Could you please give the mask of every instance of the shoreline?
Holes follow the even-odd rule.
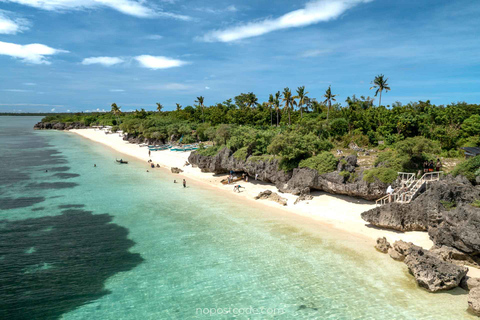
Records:
[[[169,171],[173,167],[177,167],[185,171],[181,173],[172,175],[179,176],[179,180],[184,179],[190,179],[219,191],[233,195],[247,201],[251,204],[260,205],[267,209],[280,210],[284,213],[292,214],[316,221],[327,227],[361,237],[371,241],[372,249],[377,238],[385,236],[390,243],[399,240],[411,242],[426,249],[432,248],[433,244],[426,232],[416,231],[402,233],[370,226],[360,217],[361,213],[370,209],[375,206],[372,202],[347,196],[329,194],[322,191],[312,191],[313,200],[303,201],[295,205],[293,204],[297,197],[287,193],[280,193],[274,185],[252,179],[247,182],[242,181],[240,185],[245,186],[241,193],[233,193],[233,185],[223,185],[219,182],[228,176],[201,172],[200,168],[195,168],[191,166],[183,167],[189,156],[190,152],[155,151],[151,153],[151,157],[148,156],[148,148],[124,141],[118,134],[109,134],[93,129],[75,129],[69,131],[89,140],[102,144],[124,155],[133,157],[146,163],[150,159],[156,164]],[[277,193],[287,199],[287,207],[269,200],[255,200],[254,198],[260,191],[270,190]]]

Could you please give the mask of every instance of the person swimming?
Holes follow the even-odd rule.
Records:
[[[183,187],[186,188],[186,181],[187,180],[183,179]]]
[[[96,167],[96,164],[94,164],[94,167]]]

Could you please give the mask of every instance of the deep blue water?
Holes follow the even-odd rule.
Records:
[[[419,289],[404,265],[376,252],[371,245],[353,236],[342,234],[304,219],[249,206],[236,199],[189,182],[189,188],[183,189],[180,184],[172,184],[173,176],[162,169],[146,173],[146,164],[130,159],[129,165],[117,165],[113,159],[124,157],[107,148],[66,132],[32,131],[33,124],[40,118],[24,117],[0,117],[0,319],[306,319],[456,319],[471,318],[466,312],[466,297],[460,289],[447,293],[431,294]],[[215,309],[216,315],[208,314]]]

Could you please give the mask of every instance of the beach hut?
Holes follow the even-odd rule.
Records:
[[[480,147],[464,147],[460,149],[463,149],[465,152],[465,157],[466,159],[478,156],[479,154],[480,156]]]

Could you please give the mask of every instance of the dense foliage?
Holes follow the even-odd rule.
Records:
[[[110,125],[115,130],[122,130],[130,136],[146,138],[155,143],[164,143],[181,139],[183,143],[211,141],[215,147],[199,151],[206,155],[216,154],[220,147],[228,147],[237,159],[280,159],[281,167],[288,171],[300,165],[314,168],[322,172],[327,169],[318,167],[320,162],[326,162],[325,166],[331,169],[332,157],[327,157],[325,152],[347,147],[352,143],[364,148],[377,148],[381,150],[373,168],[365,179],[370,180],[376,178],[388,182],[396,171],[414,171],[419,169],[424,160],[435,160],[438,156],[457,157],[464,155],[460,147],[480,145],[480,105],[459,102],[445,106],[436,106],[427,101],[414,102],[404,105],[398,102],[391,106],[375,105],[370,97],[348,97],[344,106],[336,102],[339,98],[332,93],[332,88],[328,88],[321,102],[308,96],[304,86],[295,91],[285,87],[282,93],[271,94],[267,102],[259,103],[254,93],[243,93],[231,99],[206,107],[204,97],[197,97],[194,105],[183,108],[178,103],[175,111],[163,111],[163,106],[157,102],[157,111],[137,110],[133,112],[123,112],[116,104],[112,104],[112,111],[108,113],[84,113],[53,115],[44,118],[43,122],[81,122],[88,126],[97,125]],[[385,78],[379,76],[373,84],[379,95],[390,90]]]
[[[476,157],[471,158],[459,164],[452,172],[453,176],[461,175],[465,176],[468,179],[473,182],[474,182],[477,176],[480,176],[480,156],[476,156]]]

